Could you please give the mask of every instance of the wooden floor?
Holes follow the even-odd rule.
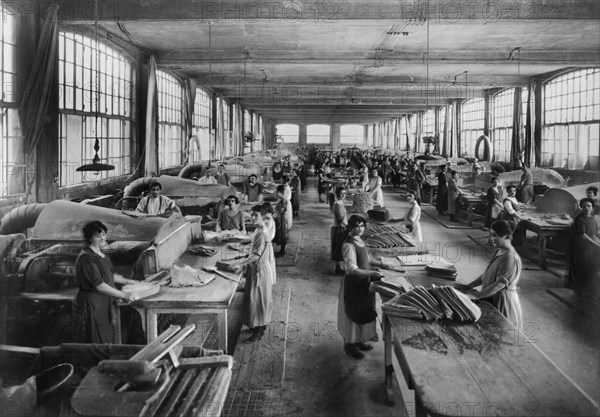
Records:
[[[414,413],[413,399],[403,390],[405,403],[389,407],[383,402],[383,347],[380,341],[360,362],[345,355],[342,348],[342,341],[336,329],[338,294],[341,276],[330,275],[329,229],[332,222],[328,204],[319,203],[314,186],[301,196],[301,216],[292,232],[299,236],[295,262],[281,262],[277,269],[277,283],[274,288],[274,317],[268,333],[261,342],[247,343],[248,329],[242,328],[234,352],[234,374],[223,416],[394,416]],[[575,307],[576,301],[564,294],[564,260],[553,259],[553,271],[540,270],[535,261],[535,240],[532,234],[523,251],[524,266],[519,286],[526,333],[558,367],[596,401],[600,403],[600,386],[599,339],[597,319]],[[444,218],[439,222],[433,206],[423,203],[422,223],[427,249],[433,250],[457,265],[460,281],[469,282],[482,272],[491,252],[487,244],[487,231],[465,227],[466,221],[453,226]],[[400,194],[388,187],[384,187],[385,203],[394,218],[403,217],[407,204]],[[559,297],[547,290],[558,289]]]

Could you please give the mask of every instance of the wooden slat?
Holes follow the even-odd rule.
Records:
[[[186,338],[189,334],[193,332],[195,328],[195,324],[190,324],[183,329],[179,326],[171,326],[156,339],[150,343],[129,360],[146,360],[149,362],[154,363],[159,360],[178,344]]]
[[[233,363],[233,358],[228,355],[221,355],[219,356],[214,356],[194,358],[185,358],[181,359],[180,363],[180,367],[183,369],[195,368],[196,369],[201,369],[209,367],[227,367],[231,370]]]
[[[164,406],[160,408],[159,412],[158,417],[167,417],[174,414],[172,413],[184,394],[192,380],[194,379],[197,374],[197,370],[189,370],[184,372],[179,382],[176,383],[175,388],[172,393],[169,394],[168,399]]]
[[[193,410],[192,415],[197,416],[220,416],[227,394],[231,378],[231,370],[225,367],[217,368],[211,379],[207,388],[197,402]]]
[[[205,384],[210,375],[213,371],[213,369],[203,369],[199,371],[196,377],[192,382],[188,391],[185,399],[183,403],[177,412],[177,416],[186,417],[189,413],[193,406],[196,402],[200,392],[204,387],[205,389]]]

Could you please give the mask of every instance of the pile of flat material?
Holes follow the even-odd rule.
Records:
[[[405,289],[401,286],[393,283],[382,281],[375,281],[370,284],[370,291],[380,293],[383,297],[390,298],[395,297],[395,296],[406,293]]]
[[[129,293],[133,295],[138,299],[146,298],[158,293],[160,290],[160,285],[153,283],[144,282],[140,282],[135,284],[129,284],[122,287],[122,291]]]
[[[481,310],[469,297],[450,286],[437,286],[433,285],[430,289],[426,289],[422,286],[418,286],[406,293],[397,295],[393,298],[382,305],[382,310],[390,315],[415,319],[424,319],[429,320],[450,319],[464,321],[477,321],[481,316]]]
[[[457,280],[458,274],[456,267],[452,264],[444,261],[430,263],[425,266],[425,270],[428,275],[440,278],[451,280]]]
[[[214,231],[209,231],[205,230],[201,232],[204,242],[214,241],[219,242],[234,242],[249,241],[252,237],[244,234],[237,230],[227,230],[218,232]]]
[[[216,247],[211,245],[201,244],[195,244],[188,247],[188,251],[193,254],[195,255],[202,256],[212,256],[216,254],[219,250],[220,249]]]
[[[408,247],[407,246],[417,247],[417,245],[414,239],[403,226],[385,225],[371,225],[364,233],[362,237],[368,247],[379,248]]]
[[[172,264],[170,275],[171,275],[170,286],[175,288],[192,286],[194,287],[198,287],[206,285],[215,279],[215,275],[194,268],[188,265],[184,265]]]

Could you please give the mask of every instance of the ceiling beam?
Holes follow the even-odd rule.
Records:
[[[481,21],[491,23],[499,21],[523,21],[533,23],[549,19],[573,19],[596,20],[600,10],[598,0],[565,1],[561,0],[496,0],[492,3],[469,0],[431,0],[427,2],[416,2],[412,0],[357,0],[350,2],[324,2],[320,0],[307,0],[300,2],[241,2],[237,0],[221,0],[217,2],[210,0],[133,0],[129,1],[111,0],[98,0],[99,20],[124,22],[157,20],[164,21],[196,20],[217,23],[267,23],[278,21],[292,23],[300,21],[331,23],[347,20],[386,20],[393,19],[400,23],[420,25],[426,21],[451,23]],[[95,1],[49,0],[2,0],[13,13],[28,13],[42,12],[53,3],[59,3],[59,19],[86,22],[94,21]]]
[[[246,63],[252,66],[273,64],[322,65],[332,66],[340,64],[356,65],[361,66],[370,65],[374,68],[409,64],[422,66],[426,64],[425,52],[421,50],[406,50],[390,52],[385,54],[376,54],[370,51],[359,50],[337,51],[321,50],[300,50],[288,51],[279,49],[254,51],[249,52],[242,50],[211,50],[207,49],[191,50],[181,50],[155,51],[157,64],[166,66],[188,64],[199,65],[208,64],[224,66],[230,64],[238,66]],[[455,50],[447,51],[429,51],[429,63],[431,67],[437,64],[450,65],[490,65],[516,63],[516,58],[511,57],[510,50],[473,50],[463,51]],[[596,66],[600,58],[600,51],[578,50],[521,50],[518,61],[523,65],[562,65],[569,63]]]

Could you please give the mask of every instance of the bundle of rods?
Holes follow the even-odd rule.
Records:
[[[411,235],[395,226],[391,225],[370,225],[364,233],[362,237],[368,247],[378,248],[404,247],[409,246],[417,246]]]

